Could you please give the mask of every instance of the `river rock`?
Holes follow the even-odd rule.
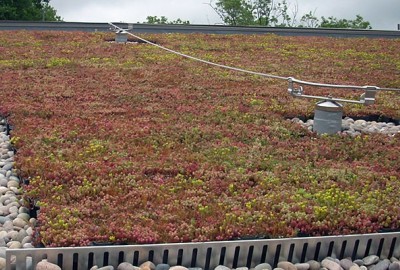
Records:
[[[364,261],[361,259],[357,259],[352,262],[360,266],[364,265]]]
[[[46,260],[43,260],[39,262],[36,267],[36,270],[61,270],[61,269],[58,265],[51,263]]]
[[[0,250],[2,248],[6,248],[7,247],[7,243],[8,239],[4,238],[0,238]]]
[[[8,181],[7,186],[8,188],[12,187],[19,188],[19,183],[15,181],[11,180],[12,181]]]
[[[143,263],[138,267],[141,268],[143,270],[155,270],[156,267],[154,263],[150,261],[147,261]]]
[[[231,269],[227,267],[222,265],[218,265],[214,270],[231,270]]]
[[[114,270],[114,267],[110,265],[109,266],[105,266],[100,268],[96,268],[99,270]]]
[[[373,270],[386,270],[388,269],[390,264],[390,260],[389,259],[386,259],[379,261],[377,264],[372,267]]]
[[[400,262],[398,261],[393,261],[389,266],[389,270],[400,270]]]
[[[12,163],[6,163],[3,167],[2,169],[8,171],[12,169],[13,165]]]
[[[6,269],[6,259],[1,257],[0,258],[0,269],[2,270]]]
[[[178,266],[180,265],[176,266],[173,266],[169,269],[172,270],[189,270],[185,267],[183,266]]]
[[[345,270],[349,270],[353,264],[352,260],[345,258],[341,260],[340,261],[340,266]]]
[[[22,248],[22,246],[20,242],[16,241],[12,241],[8,243],[7,244],[8,248],[11,249],[18,249]]]
[[[349,270],[360,270],[360,266],[358,264],[354,263],[353,263]]]
[[[365,257],[361,260],[363,260],[363,265],[367,266],[377,263],[379,261],[379,257],[375,255],[370,255],[366,257]]]
[[[308,270],[310,267],[311,266],[307,263],[296,263],[295,266],[297,269],[298,270]]]
[[[30,218],[30,215],[26,213],[21,213],[17,215],[17,218],[20,218],[28,223]]]
[[[169,264],[165,264],[161,263],[163,264],[159,264],[156,266],[156,270],[168,270],[170,269],[170,265]]]
[[[137,270],[137,267],[136,267],[131,264],[127,262],[122,262],[124,263],[120,263],[117,268],[117,270]]]
[[[15,241],[19,241],[15,239],[18,237],[18,232],[13,230],[12,230],[8,232],[6,236],[7,238],[12,240]]]
[[[18,218],[18,217],[13,220],[13,225],[17,227],[24,228],[25,225],[27,225],[27,222],[21,218]]]
[[[318,270],[322,267],[321,266],[320,262],[319,262],[315,260],[310,260],[305,263],[308,263],[310,266],[310,270]]]
[[[23,244],[22,248],[26,249],[29,248],[36,248],[30,243],[26,243],[24,244]]]
[[[327,268],[329,270],[340,270],[342,269],[339,263],[338,263],[331,259],[325,258],[327,259],[325,259],[321,262],[321,266]]]
[[[13,230],[13,228],[14,226],[12,221],[11,220],[7,220],[3,225],[3,230],[8,231]]]
[[[5,187],[7,187],[8,180],[7,180],[4,175],[2,178],[0,174],[0,186]]]
[[[261,263],[263,264],[259,264],[255,266],[254,270],[272,270],[272,266],[270,264],[266,263]]]
[[[10,190],[5,186],[0,186],[0,194],[3,195],[8,191]]]
[[[21,243],[23,246],[28,243],[31,243],[32,241],[32,236],[28,235],[26,236],[22,239]]]
[[[13,240],[20,242],[21,242],[21,245],[24,244],[22,243],[24,238],[28,236],[28,233],[27,235],[26,230],[22,229],[17,233],[17,237],[14,239]]]
[[[4,216],[0,216],[0,224],[3,224],[8,220],[10,219]]]
[[[18,207],[14,205],[10,207],[9,210],[9,211],[11,214],[16,213],[18,217]]]
[[[297,270],[296,266],[292,263],[287,261],[281,261],[283,262],[279,262],[277,265],[278,268],[281,268],[285,270]]]

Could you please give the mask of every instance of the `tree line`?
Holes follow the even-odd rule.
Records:
[[[0,0],[0,20],[13,20],[36,21],[60,21],[61,17],[57,15],[57,11],[49,4],[50,0]]]
[[[253,26],[292,27],[325,28],[341,28],[364,29],[372,29],[371,24],[363,19],[364,18],[357,14],[355,19],[341,19],[331,16],[327,18],[323,16],[319,18],[315,16],[315,12],[309,12],[300,16],[299,17],[297,5],[292,6],[285,0],[278,1],[276,0],[210,0],[208,4],[219,16],[225,25],[237,26],[241,25],[246,26]],[[57,15],[57,11],[49,4],[50,0],[0,0],[0,20],[50,21],[61,21],[61,17]],[[144,23],[153,24],[190,24],[190,21],[178,19],[170,20],[164,16],[148,16]]]
[[[234,26],[241,25],[255,25],[264,26],[285,27],[336,28],[367,29],[372,29],[371,24],[363,19],[363,17],[358,14],[354,20],[341,19],[331,16],[327,18],[322,16],[321,18],[316,17],[314,12],[309,12],[303,15],[299,19],[298,8],[297,4],[291,7],[286,0],[279,1],[269,0],[211,0],[208,4],[219,16],[225,24]]]

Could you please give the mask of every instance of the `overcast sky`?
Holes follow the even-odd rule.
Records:
[[[217,24],[222,22],[209,5],[210,0],[83,0],[51,0],[50,4],[55,8],[64,21],[85,22],[122,22],[133,23],[146,21],[146,16],[165,16],[172,21],[178,18],[184,20],[188,20],[193,24]],[[392,30],[397,30],[397,25],[400,24],[400,0],[332,0],[328,1],[312,0],[286,0],[292,8],[297,4],[298,10],[298,19],[302,15],[311,11],[315,11],[315,15],[320,18],[322,16],[326,17],[333,16],[337,18],[355,19],[356,15],[360,14],[363,18],[371,23],[373,29]]]

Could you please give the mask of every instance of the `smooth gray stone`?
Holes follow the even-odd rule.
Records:
[[[17,237],[14,240],[22,243],[25,237],[29,236],[28,235],[24,229],[22,229],[17,233]]]
[[[135,266],[134,266],[131,264],[127,262],[122,262],[124,263],[120,263],[117,268],[117,270],[136,270]]]
[[[0,216],[0,224],[4,224],[5,222],[9,220],[10,219],[4,216]]]
[[[370,255],[366,257],[362,258],[364,266],[368,266],[376,263],[379,261],[379,257],[375,255]]]
[[[353,264],[354,263],[350,260],[346,258],[341,260],[340,261],[340,266],[345,270],[349,270],[350,268]]]
[[[400,270],[400,263],[397,261],[395,261],[390,264],[388,269],[391,270]]]
[[[28,222],[21,218],[15,218],[13,221],[13,225],[17,227],[24,228],[25,224],[26,226]]]
[[[30,243],[25,243],[23,246],[24,249],[30,248],[34,248],[34,246]]]
[[[361,270],[359,265],[354,263],[353,264],[350,268],[349,270]]]
[[[0,269],[6,269],[6,259],[1,257],[0,258]]]
[[[231,269],[227,267],[222,265],[218,265],[214,270],[231,270]]]
[[[298,270],[309,270],[310,266],[308,263],[296,263],[295,265],[297,269]]]
[[[99,270],[114,270],[114,267],[110,265],[109,266],[105,266],[100,268],[97,269]]]
[[[7,187],[8,180],[4,177],[0,177],[0,186]]]
[[[308,263],[310,266],[310,270],[318,270],[322,267],[321,266],[320,262],[314,260],[310,260],[305,263]]]
[[[6,163],[3,167],[2,169],[8,171],[12,169],[13,165],[12,163]]]
[[[375,265],[374,265],[372,269],[375,270],[386,270],[388,269],[390,264],[390,260],[386,259],[380,261]]]
[[[29,214],[25,213],[21,213],[17,215],[17,218],[20,218],[26,221],[27,222],[29,222],[30,216]]]
[[[20,242],[16,241],[12,241],[8,243],[7,244],[8,248],[11,249],[18,249],[22,248],[22,246]]]
[[[18,232],[13,230],[11,231],[9,231],[6,237],[7,237],[12,240],[15,241],[19,241],[17,240],[18,234]]]
[[[58,265],[51,263],[46,260],[43,260],[39,262],[36,266],[36,270],[61,270],[61,269]]]
[[[6,248],[7,247],[6,243],[6,239],[4,238],[0,238],[0,248]]]
[[[157,264],[156,268],[154,269],[159,270],[169,270],[171,266],[168,264]]]
[[[20,213],[18,214],[26,213],[24,214],[29,214],[30,210],[29,212],[29,209],[23,206],[21,207],[20,207],[18,212]]]
[[[9,231],[13,230],[13,228],[14,226],[12,221],[8,220],[3,224],[3,228],[5,231]]]
[[[272,270],[272,266],[270,264],[266,263],[261,263],[263,264],[257,264],[259,265],[255,266],[254,270]]]
[[[297,270],[296,266],[292,263],[287,261],[282,261],[278,263],[277,266],[279,268],[281,268],[285,270]]]
[[[154,263],[150,261],[147,261],[143,263],[138,267],[143,268],[147,268],[151,270],[155,270],[155,266],[156,267]]]
[[[324,267],[328,269],[329,270],[340,270],[342,269],[340,265],[340,264],[335,261],[331,259],[325,258],[327,259],[324,259],[321,263],[322,267]]]
[[[29,245],[32,241],[32,236],[28,235],[26,236],[22,239],[21,243],[24,247],[24,245],[29,243]]]

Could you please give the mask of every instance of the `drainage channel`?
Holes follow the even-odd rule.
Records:
[[[116,268],[123,262],[133,265],[138,265],[150,261],[155,265],[166,264],[173,266],[179,265],[188,268],[194,268],[208,270],[222,265],[228,269],[236,269],[244,267],[250,269],[258,266],[268,264],[273,268],[291,269],[298,270],[308,264],[304,269],[310,269],[310,261],[322,262],[318,267],[333,270],[329,265],[333,263],[345,269],[346,267],[341,266],[343,259],[355,264],[362,269],[367,266],[370,270],[372,265],[385,264],[381,269],[397,269],[400,265],[396,258],[400,258],[400,232],[386,233],[297,238],[249,240],[191,243],[180,243],[141,245],[76,247],[24,249],[6,250],[7,270],[36,269],[37,264],[44,259],[51,263],[56,264],[62,269],[98,269],[93,267],[111,266]],[[293,264],[295,268],[286,267]],[[389,268],[392,263],[396,265]],[[106,269],[114,269],[110,267]]]

